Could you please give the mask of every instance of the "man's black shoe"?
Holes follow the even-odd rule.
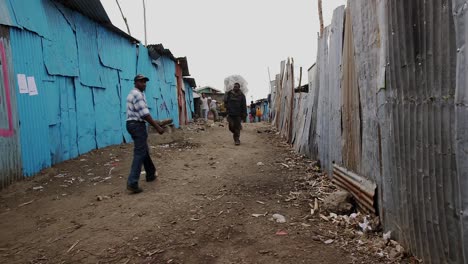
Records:
[[[137,187],[127,186],[127,190],[131,191],[132,193],[137,194],[143,192],[143,191],[144,190],[139,187]]]

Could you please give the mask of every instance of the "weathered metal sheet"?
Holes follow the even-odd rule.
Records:
[[[328,146],[329,138],[329,122],[330,118],[329,103],[329,94],[328,83],[329,79],[328,74],[328,50],[329,46],[328,41],[330,29],[329,27],[325,27],[323,34],[318,40],[317,63],[317,74],[318,80],[317,89],[318,93],[317,102],[317,120],[315,137],[313,144],[317,145],[317,157],[324,169],[330,171],[328,166],[329,162],[329,144]]]
[[[176,71],[175,72],[176,79],[177,85],[178,107],[179,113],[178,118],[179,116],[179,124],[182,125],[186,125],[187,123],[187,111],[185,97],[185,89],[183,81],[183,70],[181,65],[177,64],[175,64]]]
[[[357,78],[359,92],[358,93],[360,104],[360,117],[361,143],[359,156],[360,162],[359,166],[356,171],[361,175],[381,185],[380,160],[380,147],[381,141],[379,129],[379,122],[377,118],[377,92],[379,91],[381,71],[380,65],[385,63],[379,55],[381,50],[381,36],[379,29],[377,10],[377,1],[368,1],[361,0],[357,1],[349,1],[350,17],[352,20],[352,29],[355,63],[355,72],[358,73]]]
[[[132,142],[132,139],[130,135],[126,129],[127,109],[127,105],[126,100],[129,93],[134,87],[134,83],[133,80],[122,79],[119,75],[120,79],[120,90],[121,108],[120,106],[121,112],[121,128],[123,135],[124,138],[126,143]]]
[[[102,82],[106,89],[96,88],[93,89],[93,96],[96,115],[94,118],[96,123],[96,140],[98,148],[102,148],[108,146],[122,143],[122,134],[120,107],[121,102],[120,95],[120,87],[118,71],[114,69],[107,68],[103,68],[105,74],[103,76]],[[101,113],[107,113],[105,114],[99,114]]]
[[[343,148],[342,152],[343,158],[343,166],[348,169],[356,172],[360,172],[361,158],[361,116],[360,94],[357,77],[357,71],[356,67],[355,56],[353,24],[354,16],[351,16],[351,9],[350,2],[348,0],[348,7],[346,11],[345,32],[343,51],[343,62],[342,95],[343,111],[342,118]],[[367,88],[365,85],[363,88]]]
[[[191,87],[190,82],[185,79],[184,78],[185,94],[185,99],[187,110],[187,119],[190,123],[193,119],[194,107],[193,90],[193,87]]]
[[[455,84],[456,49],[454,23],[450,1],[441,0],[435,1],[395,1],[388,1],[387,15],[388,31],[382,33],[387,34],[389,62],[387,72],[386,110],[390,119],[380,122],[390,122],[392,127],[386,150],[390,152],[391,161],[384,163],[384,178],[388,177],[393,178],[393,210],[398,212],[392,219],[398,227],[396,234],[402,243],[415,254],[422,257],[426,263],[463,263],[467,261],[463,256],[462,223],[460,213],[460,192],[457,174],[456,143],[454,135],[456,120],[454,95],[456,91]]]
[[[135,69],[136,61],[136,54],[135,45],[131,43],[128,39],[123,38],[115,32],[110,31],[106,28],[102,26],[97,26],[97,38],[99,53],[99,57],[101,62],[104,66],[108,67],[122,71],[128,72],[130,70]],[[127,78],[132,79],[136,75],[133,70],[133,73],[129,72],[128,74],[129,75],[125,74]],[[131,59],[134,55],[135,60],[131,60]],[[133,62],[133,65],[130,65],[129,62]],[[120,56],[116,56],[117,53]]]
[[[48,100],[44,95],[44,81],[50,78],[47,74],[43,61],[41,39],[37,34],[24,30],[10,28],[10,34],[13,64],[15,74],[24,74],[27,76],[34,77],[39,95],[33,96],[26,94],[20,94],[17,83],[15,86],[20,124],[20,135],[22,162],[23,172],[25,176],[30,176],[44,168],[51,166],[51,162],[49,142],[49,133],[47,108]]]
[[[343,189],[347,191],[352,194],[357,203],[361,210],[368,213],[376,214],[376,211],[374,202],[374,198],[377,186],[375,183],[336,164],[333,164],[333,182]]]
[[[42,43],[44,58],[44,62],[47,70],[50,75],[73,76],[79,76],[79,70],[78,61],[77,42],[74,31],[70,26],[69,22],[65,18],[55,4],[51,1],[43,1],[43,5],[49,25],[48,29],[49,31],[49,35],[47,39],[42,39]]]
[[[318,110],[319,90],[319,81],[317,68],[317,64],[314,64],[309,70],[308,74],[309,82],[309,103],[311,106],[310,124],[310,128],[308,142],[308,156],[313,159],[318,159],[317,131]]]
[[[341,111],[342,105],[341,94],[342,58],[345,9],[343,5],[334,10],[329,35],[328,65],[329,79],[328,83],[329,97],[329,110],[330,114],[329,127],[329,139],[328,146],[329,158],[326,167],[331,176],[332,170],[332,163],[342,164],[342,140]]]
[[[457,64],[456,75],[455,104],[455,136],[455,142],[457,177],[459,184],[458,190],[460,197],[460,207],[459,211],[461,215],[461,231],[463,255],[464,263],[468,262],[468,173],[468,86],[468,80],[466,72],[468,68],[468,53],[467,49],[468,31],[468,6],[465,1],[457,0],[452,0],[452,8],[454,15],[456,35]]]
[[[288,144],[292,142],[293,132],[294,98],[294,62],[289,58],[284,67],[284,73],[280,81],[279,90],[281,91],[280,100],[281,108],[279,115],[279,120],[280,126],[278,127],[280,131],[280,135],[287,140]]]
[[[76,98],[77,128],[77,134],[78,150],[80,155],[84,154],[92,150],[97,148],[96,135],[96,124],[95,117],[97,114],[95,110],[95,106],[93,102],[93,87],[89,87],[82,84],[78,78],[75,78],[75,94]]]
[[[36,33],[45,38],[49,38],[49,27],[43,1],[28,1],[26,5],[25,0],[10,0],[11,6],[13,10],[14,14],[16,18],[16,22],[22,27]]]
[[[98,52],[97,31],[97,27],[98,25],[81,14],[74,12],[74,18],[76,26],[76,35],[78,51],[80,80],[81,84],[91,87],[100,87],[104,88],[101,81],[101,65]]]
[[[11,5],[10,0],[0,0],[0,25],[12,26],[19,27],[18,23],[16,22],[16,18],[14,14],[13,9]]]
[[[160,88],[161,100],[159,106],[160,113],[164,113],[165,117],[160,119],[173,119],[175,127],[179,127],[179,122],[178,118],[179,114],[176,83],[175,70],[175,62],[170,58],[163,55],[159,60],[160,60],[163,68],[160,75],[161,77]]]
[[[3,149],[0,153],[0,189],[5,187],[13,181],[22,178],[21,163],[21,157],[19,136],[18,119],[14,75],[10,44],[10,39],[9,32],[7,27],[0,26],[0,149]]]

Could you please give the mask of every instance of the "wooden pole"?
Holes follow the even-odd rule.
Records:
[[[128,34],[131,35],[130,30],[126,17],[125,17],[120,5],[118,0],[116,0],[116,2],[120,11],[122,17],[125,23],[127,30]]]
[[[323,35],[324,27],[323,17],[322,8],[322,0],[318,0],[318,10],[319,14],[320,28],[320,37],[324,36]]]
[[[143,0],[143,4],[144,18],[144,34],[145,42],[145,46],[147,46],[147,33],[146,12],[145,0]]]

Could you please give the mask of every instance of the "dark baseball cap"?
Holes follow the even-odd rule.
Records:
[[[148,80],[150,79],[145,76],[141,74],[139,74],[135,76],[134,80],[135,82],[141,80],[143,80],[147,82],[150,81]]]

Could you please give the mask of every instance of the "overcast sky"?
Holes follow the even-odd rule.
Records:
[[[198,87],[209,85],[224,91],[224,77],[235,74],[241,74],[249,83],[247,100],[265,98],[269,92],[268,70],[269,66],[272,79],[279,71],[280,61],[293,56],[297,68],[301,66],[305,69],[303,75],[307,82],[306,71],[316,60],[317,34],[319,27],[317,0],[212,0],[146,0],[148,45],[161,43],[177,57],[187,56],[191,75],[196,79]],[[130,27],[131,35],[144,43],[143,10],[142,0],[119,0]],[[115,0],[101,0],[114,24],[123,30],[127,31]],[[345,4],[346,0],[323,0],[323,13],[326,27],[331,22],[333,11],[337,6]]]

